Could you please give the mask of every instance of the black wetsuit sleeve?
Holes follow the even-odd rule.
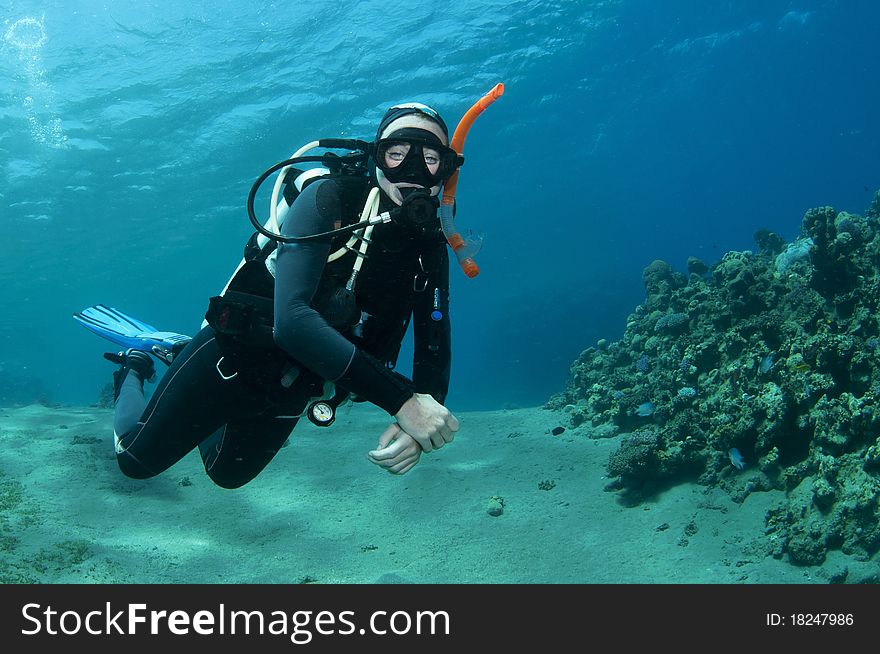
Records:
[[[451,358],[451,330],[449,314],[449,259],[445,242],[440,242],[437,246],[423,254],[423,264],[429,276],[429,283],[423,292],[416,293],[413,310],[414,357],[413,366],[413,380],[417,392],[430,394],[442,404],[447,396],[450,376]],[[434,320],[432,314],[435,310],[435,301],[442,316],[440,320]]]
[[[398,412],[403,403],[413,395],[412,382],[394,373],[355,346],[334,328],[311,306],[325,267],[331,241],[327,238],[298,243],[279,244],[276,264],[274,337],[277,345],[310,370],[384,409],[392,415]],[[340,216],[341,207],[339,186],[331,180],[322,180],[306,186],[294,202],[282,226],[282,234],[286,236],[301,236],[329,231]]]

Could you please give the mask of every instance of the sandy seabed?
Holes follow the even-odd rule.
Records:
[[[850,581],[876,566],[833,551],[822,567],[802,568],[768,556],[763,514],[783,497],[780,492],[754,493],[738,505],[722,491],[693,484],[677,485],[638,507],[626,507],[606,486],[605,462],[622,437],[594,438],[586,426],[554,436],[550,430],[565,422],[565,414],[538,408],[460,413],[461,429],[453,444],[426,455],[406,476],[391,476],[365,459],[390,418],[368,404],[343,407],[334,426],[318,429],[303,419],[286,445],[258,478],[239,490],[223,490],[207,479],[196,451],[156,478],[142,481],[125,478],[117,467],[112,446],[111,412],[107,409],[33,406],[0,410],[0,580],[4,583],[365,583],[663,583],[827,583],[845,567]],[[503,498],[503,514],[490,516],[491,498]]]

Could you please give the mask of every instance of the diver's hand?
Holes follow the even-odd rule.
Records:
[[[451,442],[459,428],[459,421],[449,410],[428,394],[415,393],[412,398],[406,401],[398,412],[394,416],[403,431],[416,440],[424,452],[429,452]]]
[[[422,452],[421,446],[408,434],[402,430],[398,424],[394,423],[389,426],[380,437],[377,449],[368,452],[368,459],[373,463],[385,469],[390,473],[401,475],[407,472],[418,463]]]

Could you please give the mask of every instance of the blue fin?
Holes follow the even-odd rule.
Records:
[[[124,348],[145,351],[164,358],[163,353],[178,352],[192,337],[172,332],[159,331],[154,327],[111,307],[99,304],[85,309],[81,312],[73,314],[73,318],[92,332]]]

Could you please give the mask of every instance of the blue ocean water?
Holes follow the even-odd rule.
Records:
[[[659,257],[682,271],[690,254],[711,263],[731,249],[752,249],[752,233],[765,227],[793,239],[805,210],[822,204],[861,213],[880,184],[876,25],[880,24],[880,5],[866,0],[754,0],[724,3],[686,0],[551,0],[438,3],[343,0],[310,2],[0,1],[0,299],[0,404],[46,397],[51,402],[91,404],[111,373],[101,356],[106,344],[74,323],[70,314],[96,302],[117,306],[164,329],[194,333],[210,298],[224,286],[251,231],[243,205],[251,183],[265,169],[316,137],[370,137],[386,106],[399,101],[424,101],[438,108],[450,124],[498,81],[507,91],[478,121],[467,141],[459,188],[458,227],[485,233],[480,276],[471,280],[452,270],[453,371],[449,405],[458,410],[541,404],[564,385],[572,359],[599,338],[620,338],[627,314],[643,299],[642,268]],[[411,349],[403,349],[400,370],[406,373]]]

